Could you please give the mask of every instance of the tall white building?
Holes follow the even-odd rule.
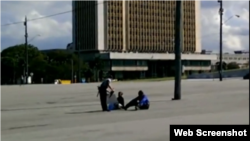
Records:
[[[174,42],[173,44],[175,24],[174,22],[175,18],[175,1],[73,1],[72,6],[74,10],[73,15],[73,43],[83,51],[128,51],[160,53],[165,52],[174,53]],[[183,1],[183,10],[184,16],[183,25],[184,29],[183,52],[200,53],[201,51],[200,26],[200,1]]]
[[[73,26],[73,41],[74,49],[81,52],[83,59],[89,61],[94,60],[95,57],[100,56],[104,61],[108,67],[105,69],[112,72],[115,76],[124,77],[130,76],[132,71],[137,76],[147,76],[151,77],[160,76],[169,76],[174,74],[174,43],[175,15],[176,1],[73,1],[72,6],[74,10],[72,18]],[[184,35],[182,52],[187,54],[182,54],[183,64],[183,71],[190,73],[193,71],[206,71],[210,70],[211,60],[216,59],[216,55],[210,55],[198,54],[201,52],[200,15],[200,1],[183,1],[183,21]]]

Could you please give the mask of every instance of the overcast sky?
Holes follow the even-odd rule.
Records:
[[[30,22],[28,24],[28,30],[30,43],[35,45],[40,49],[65,48],[68,43],[72,42],[72,25],[71,21],[72,13],[64,14],[48,18]],[[231,52],[234,50],[249,50],[249,5],[248,1],[225,1],[224,4],[225,13],[224,16],[224,21],[234,15],[240,15],[240,18],[234,17],[223,25],[223,46],[225,52]],[[24,20],[24,16],[27,15],[28,19],[36,18],[61,12],[68,11],[72,9],[71,5],[71,1],[5,1],[1,3],[1,25]],[[212,50],[217,53],[219,45],[219,16],[218,12],[219,4],[215,1],[201,1],[201,29],[202,49]],[[24,42],[24,26],[21,22],[21,24],[17,24],[8,26],[1,26],[1,50],[9,46],[22,43]]]

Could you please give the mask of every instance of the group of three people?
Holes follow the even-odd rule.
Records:
[[[148,99],[147,97],[141,89],[138,93],[138,96],[130,101],[130,102],[125,105],[124,99],[123,97],[123,93],[121,92],[118,93],[118,97],[117,99],[118,103],[114,103],[116,104],[114,105],[116,109],[121,107],[118,105],[120,104],[122,109],[126,110],[130,107],[134,106],[136,111],[139,107],[139,109],[149,109],[150,104]],[[98,88],[98,92],[100,96],[100,99],[103,112],[104,111],[110,111],[107,106],[107,89],[110,89],[111,95],[114,91],[114,90],[111,86],[111,79],[112,77],[109,78],[104,80]]]

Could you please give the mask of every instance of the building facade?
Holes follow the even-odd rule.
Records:
[[[141,53],[126,53],[112,52],[108,52],[110,53],[105,53],[101,54],[101,58],[104,60],[105,66],[104,71],[108,72],[106,71],[112,70],[112,75],[116,77],[115,78],[119,79],[128,78],[134,78],[134,79],[138,78],[159,77],[163,77],[174,76],[175,72],[175,61],[174,63],[175,55],[173,54],[163,54]],[[203,72],[207,72],[211,70],[211,60],[216,60],[216,55],[191,54],[182,54],[182,73],[187,75],[189,74]],[[196,58],[198,59],[193,59]]]
[[[103,60],[110,63],[109,69],[114,73],[121,73],[138,72],[145,73],[148,71],[152,71],[150,65],[155,65],[161,67],[155,71],[157,75],[158,70],[165,71],[169,66],[173,66],[173,59],[167,60],[168,56],[173,56],[174,50],[174,35],[175,15],[176,1],[72,1],[73,12],[72,18],[73,26],[73,41],[74,49],[81,52],[83,60],[92,61],[97,56],[110,56],[115,53],[117,58],[107,58]],[[182,51],[186,56],[191,56],[189,62],[210,62],[210,63],[206,63],[198,69],[191,65],[193,63],[186,63],[190,65],[186,69],[187,71],[210,70],[210,66],[211,61],[215,57],[212,55],[204,55],[199,54],[201,52],[200,29],[200,1],[184,1],[183,4],[183,29],[184,27],[183,34],[184,34]],[[141,63],[149,67],[136,67],[136,64],[141,61],[144,61],[148,63]],[[163,59],[161,59],[156,62],[148,56],[153,56]],[[125,67],[118,69],[115,64],[121,64]],[[146,58],[135,58],[131,59],[133,55],[136,56],[143,56]],[[198,54],[203,57],[200,57],[193,54]],[[205,57],[205,60],[198,60]]]
[[[175,1],[72,1],[73,9],[75,9],[73,13],[73,38],[76,49],[79,47],[81,51],[118,51],[155,52],[165,52],[174,53],[174,32],[175,10]],[[183,24],[184,28],[183,52],[189,52],[193,53],[197,52],[201,52],[200,29],[199,8],[199,1],[185,1],[183,6],[184,20]]]
[[[249,66],[249,51],[239,50],[235,51],[234,50],[234,54],[230,53],[223,53],[222,56],[222,62],[225,64],[233,63],[233,62],[238,64],[240,68],[248,68]],[[216,60],[214,60],[210,63],[212,63],[212,70],[216,70],[218,63],[219,65],[220,59],[220,54],[213,54],[216,55]],[[212,54],[212,51],[202,50],[202,54]]]
[[[241,68],[249,67],[249,52],[247,51],[234,51],[234,54],[224,53],[222,56],[222,61],[226,63],[227,64],[234,62],[238,64]],[[216,68],[216,64],[218,64],[219,60],[219,54],[215,54],[217,55],[217,59],[213,61],[212,62],[212,66],[213,64],[214,68]]]

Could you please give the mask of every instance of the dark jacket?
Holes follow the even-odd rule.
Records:
[[[123,108],[124,106],[124,102],[125,104],[124,99],[122,96],[118,96],[117,100],[119,104],[120,103],[122,106]]]
[[[105,79],[101,84],[100,86],[100,90],[106,90],[108,87],[110,83],[110,80],[109,79]]]

